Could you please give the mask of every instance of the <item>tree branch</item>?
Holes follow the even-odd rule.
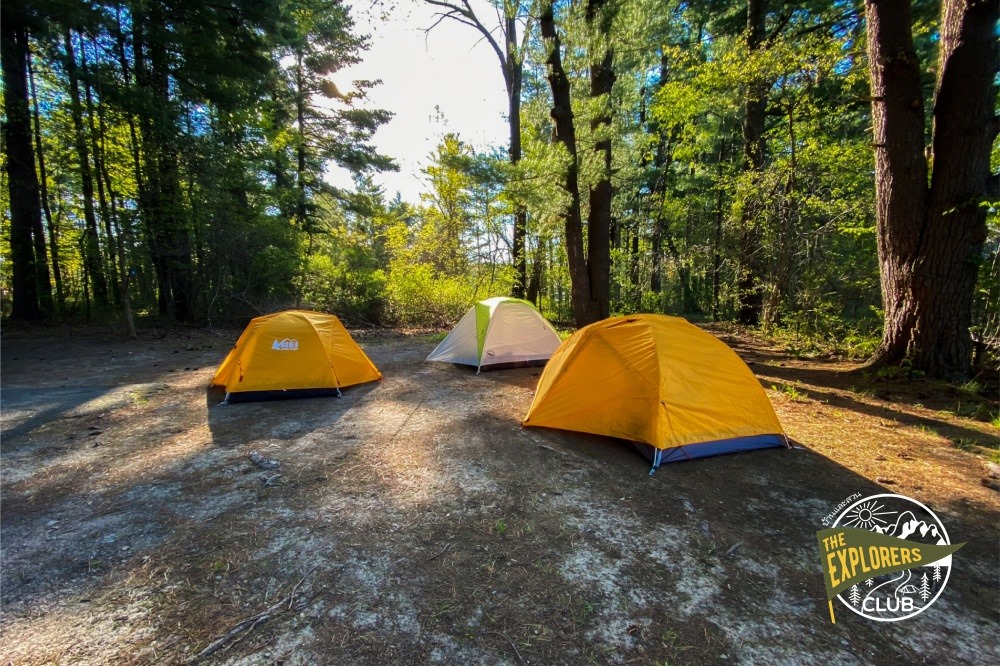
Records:
[[[505,71],[507,67],[506,56],[490,30],[483,24],[472,8],[468,0],[462,0],[462,6],[443,0],[423,0],[428,4],[449,10],[436,14],[440,17],[434,25],[427,29],[428,32],[435,27],[445,18],[450,18],[460,23],[476,28],[490,44]]]

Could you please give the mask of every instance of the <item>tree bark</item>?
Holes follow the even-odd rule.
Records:
[[[590,98],[599,101],[599,110],[590,122],[591,130],[596,138],[594,149],[601,161],[600,177],[589,191],[588,243],[587,262],[590,289],[586,320],[582,325],[607,318],[610,310],[610,238],[612,223],[612,211],[613,189],[611,179],[612,155],[611,127],[612,123],[612,103],[611,96],[615,78],[613,67],[614,52],[609,43],[611,30],[613,6],[609,6],[609,0],[589,0],[586,10],[587,22],[592,31],[592,44],[604,55],[591,63]]]
[[[561,52],[561,42],[556,28],[552,0],[545,0],[541,8],[540,19],[540,29],[546,48],[547,77],[552,92],[553,102],[550,115],[554,122],[554,139],[566,149],[569,158],[565,173],[564,187],[570,200],[564,215],[567,258],[571,287],[571,306],[576,326],[583,326],[595,320],[590,317],[589,307],[591,290],[590,277],[585,256],[579,184],[579,166],[574,119],[572,109],[570,84],[562,63]]]
[[[27,80],[27,62],[29,51],[29,33],[23,21],[23,9],[5,5],[3,19],[0,23],[0,51],[5,89],[4,94],[6,166],[11,220],[10,237],[12,268],[12,319],[37,320],[44,314],[40,306],[33,233],[36,223],[40,225],[41,215],[38,183],[32,145]]]
[[[98,130],[95,121],[95,107],[92,88],[93,82],[87,74],[88,68],[85,43],[81,37],[80,46],[80,62],[85,75],[83,83],[84,87],[87,113],[87,125],[91,142],[90,147],[92,151],[98,198],[98,209],[104,231],[107,253],[107,268],[110,281],[114,284],[118,284],[118,272],[116,264],[116,242],[112,228],[113,222],[108,203],[108,197],[105,186],[105,177],[106,171],[103,147],[104,143],[103,126]],[[116,291],[109,289],[109,295],[113,301]]]
[[[713,260],[712,277],[712,291],[711,314],[713,321],[719,321],[721,313],[720,304],[723,230],[725,194],[722,182],[724,165],[728,155],[728,145],[724,140],[719,149],[718,159],[716,165],[716,202],[714,214],[715,219],[712,249]]]
[[[144,173],[144,167],[140,151],[140,133],[145,130],[137,129],[136,114],[130,109],[126,109],[125,115],[129,130],[129,144],[138,201],[138,215],[139,225],[154,265],[154,273],[159,281],[159,270],[157,266],[157,256],[153,249],[155,245],[151,230],[155,223],[152,218],[150,202],[150,193]],[[135,80],[138,85],[144,77],[138,74],[144,70],[143,50],[144,44],[142,29],[133,23],[140,14],[132,14],[133,57],[134,67],[130,65],[126,52],[125,41],[125,29],[122,21],[121,8],[116,8],[116,17],[115,44],[125,88],[130,93],[139,86],[133,86],[131,72],[134,68],[136,73]],[[149,279],[144,279],[138,283],[145,297],[150,299],[156,296]],[[130,282],[132,279],[132,272],[126,265],[125,270]]]
[[[521,127],[521,95],[523,79],[523,57],[519,52],[516,35],[517,22],[516,16],[508,15],[505,19],[505,29],[506,61],[501,63],[505,68],[505,77],[508,99],[509,147],[509,160],[516,169],[522,158]],[[527,209],[523,203],[515,203],[515,207],[512,234],[512,262],[515,276],[511,294],[516,298],[525,298],[525,290],[528,282],[526,257]],[[505,10],[512,4],[505,2]]]
[[[40,191],[40,201],[48,231],[49,249],[51,258],[52,276],[55,283],[56,293],[55,312],[62,312],[65,308],[65,293],[62,278],[61,265],[58,244],[59,230],[53,219],[49,202],[45,156],[41,131],[39,107],[33,72],[31,54],[29,50],[26,60],[32,107],[35,149],[37,153],[38,175]]]
[[[762,238],[756,218],[759,208],[751,197],[744,205],[741,217],[740,274],[738,282],[739,298],[738,321],[745,325],[757,325],[760,320],[762,305]],[[742,129],[744,169],[755,174],[763,168],[765,160],[764,134],[766,115],[767,82],[757,80],[749,85],[744,106],[744,116]],[[767,0],[748,0],[746,35],[747,48],[751,54],[761,49],[764,43],[767,11]]]
[[[1000,49],[993,30],[1000,15],[1000,0],[967,3],[963,0],[946,0],[943,6],[940,54],[933,112],[933,178],[927,186],[928,165],[924,153],[924,116],[919,63],[913,44],[910,0],[866,0],[875,146],[878,245],[885,313],[882,343],[868,367],[900,363],[908,359],[913,367],[934,376],[956,381],[969,377],[971,354],[969,328],[976,277],[986,235],[985,210],[979,203],[991,189],[990,149],[998,130],[993,105]]]
[[[94,192],[88,144],[83,124],[78,72],[72,34],[68,28],[64,34],[64,41],[66,57],[66,67],[69,85],[75,145],[79,163],[85,223],[82,245],[84,262],[93,294],[95,307],[99,310],[108,306],[108,289],[103,268],[96,217],[94,209]]]
[[[542,274],[545,261],[545,244],[540,239],[536,244],[534,252],[532,271],[530,280],[529,280],[525,298],[537,306],[539,305],[539,297],[541,292]]]
[[[189,228],[184,219],[176,141],[177,135],[169,88],[170,64],[163,35],[156,32],[163,27],[162,10],[154,4],[148,17],[136,15],[132,18],[136,81],[161,111],[155,118],[143,113],[141,124],[145,174],[148,240],[158,283],[158,302],[160,314],[182,321],[194,321],[194,301],[192,287],[192,264]],[[152,27],[147,36],[141,27],[144,23]]]
[[[107,165],[107,131],[101,85],[100,70],[96,69],[94,79],[98,95],[97,112],[97,128],[94,127],[95,106],[90,86],[87,87],[87,103],[91,134],[94,140],[95,166],[98,172],[99,194],[103,216],[105,220],[113,279],[118,288],[118,292],[128,334],[131,339],[137,338],[131,301],[130,288],[131,281],[125,254],[125,242],[124,231],[128,225],[122,223],[118,213],[117,195]],[[98,43],[96,37],[92,42],[96,59],[98,59]],[[109,209],[105,202],[105,190],[110,204]]]

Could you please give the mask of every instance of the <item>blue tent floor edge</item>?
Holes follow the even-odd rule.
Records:
[[[774,447],[787,447],[788,443],[784,435],[778,434],[767,434],[742,437],[690,444],[662,449],[643,443],[632,442],[653,464],[651,472],[656,470],[661,464],[678,462],[700,458]]]

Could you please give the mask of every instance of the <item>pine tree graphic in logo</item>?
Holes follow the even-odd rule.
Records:
[[[856,584],[851,587],[849,595],[850,602],[855,606],[859,604],[861,597],[860,590]]]

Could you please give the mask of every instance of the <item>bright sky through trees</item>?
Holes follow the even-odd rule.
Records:
[[[381,79],[384,83],[370,92],[369,107],[393,110],[394,118],[378,131],[373,142],[379,151],[394,158],[400,167],[399,172],[379,174],[375,179],[391,198],[398,190],[406,201],[417,203],[426,186],[420,170],[445,133],[452,132],[476,148],[505,145],[507,130],[503,113],[506,107],[503,78],[494,53],[476,31],[451,21],[443,21],[429,33],[424,31],[435,23],[433,8],[420,3],[408,3],[393,10],[386,21],[381,21],[378,8],[368,11],[372,0],[354,0],[352,12],[360,33],[371,35],[371,47],[364,55],[364,62],[337,73],[333,78],[337,85],[349,90],[349,81],[361,79]],[[350,186],[350,178],[346,171],[333,168],[329,174],[330,181],[339,186]]]

